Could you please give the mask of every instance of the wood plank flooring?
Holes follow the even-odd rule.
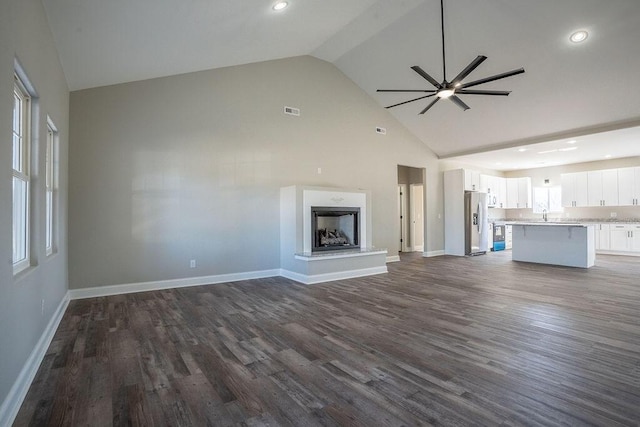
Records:
[[[637,426],[640,419],[640,258],[598,256],[596,266],[588,270],[512,262],[508,251],[470,258],[402,256],[402,262],[390,264],[388,274],[307,286],[282,278],[275,278],[71,301],[14,425],[120,426],[124,425],[187,426],[401,426],[441,425],[446,426],[555,426],[560,425]]]

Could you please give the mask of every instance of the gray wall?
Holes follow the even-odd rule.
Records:
[[[37,0],[2,0],[0,4],[0,226],[0,333],[0,404],[4,402],[19,373],[67,291],[67,250],[66,235],[68,108],[69,94],[41,2]],[[31,202],[33,211],[32,220],[32,249],[33,267],[14,277],[11,263],[12,253],[12,176],[11,133],[14,60],[17,56],[39,96],[37,112],[33,117],[33,158],[36,168],[32,170]],[[58,128],[60,136],[60,155],[59,214],[57,224],[59,228],[58,253],[47,258],[44,248],[44,181],[38,177],[44,175],[44,166],[47,114],[52,118]]]
[[[361,188],[372,191],[374,246],[388,248],[391,255],[397,252],[397,164],[427,168],[427,250],[442,250],[443,241],[441,224],[442,186],[436,156],[360,89],[330,63],[306,56],[79,91],[71,93],[70,178],[70,288],[78,288],[264,270],[279,268],[279,188],[291,185]],[[302,109],[300,118],[282,114],[284,105]],[[375,134],[375,126],[387,127],[387,136]],[[192,258],[198,263],[195,269],[188,268]]]

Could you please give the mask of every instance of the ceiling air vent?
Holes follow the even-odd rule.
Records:
[[[285,106],[284,109],[284,113],[290,115],[296,116],[300,116],[300,109],[298,108],[291,107]]]
[[[383,135],[386,135],[386,128],[378,127],[376,127],[376,133]]]

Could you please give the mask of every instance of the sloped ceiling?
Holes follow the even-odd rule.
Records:
[[[271,9],[272,2],[261,0],[135,0],[43,0],[69,85],[72,90],[292,56],[310,54],[333,63],[384,107],[411,98],[405,95],[376,93],[376,89],[432,89],[428,83],[409,68],[417,64],[438,80],[442,80],[439,0],[357,0],[289,1],[290,7],[278,13]],[[445,157],[569,137],[575,135],[640,126],[640,2],[636,0],[445,0],[445,37],[447,49],[447,77],[451,79],[479,54],[489,57],[466,79],[470,81],[524,66],[526,73],[477,87],[483,89],[512,90],[509,97],[464,96],[471,109],[465,112],[449,101],[443,99],[424,115],[418,115],[429,100],[415,102],[388,110],[440,157]],[[569,42],[568,36],[579,28],[590,32],[587,41],[578,45]],[[640,140],[628,141],[637,146],[640,154]]]

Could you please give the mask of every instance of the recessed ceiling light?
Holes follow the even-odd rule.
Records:
[[[565,147],[567,148],[562,148],[557,151],[559,151],[563,152],[575,150],[579,147]]]
[[[273,6],[273,10],[279,11],[284,9],[288,6],[288,2],[284,1],[282,1],[275,3]]]
[[[571,42],[576,43],[580,43],[584,41],[588,38],[588,32],[584,30],[581,30],[574,32],[569,38]]]
[[[527,151],[527,148],[519,148],[518,150],[519,152],[523,152]]]
[[[567,141],[567,144],[574,144],[578,141],[574,140],[569,140],[571,141]]]
[[[608,154],[604,156],[604,157],[608,159],[612,157],[612,155]]]
[[[553,150],[549,150],[538,152],[538,154],[546,154],[555,152],[559,151],[556,149],[551,149]]]

